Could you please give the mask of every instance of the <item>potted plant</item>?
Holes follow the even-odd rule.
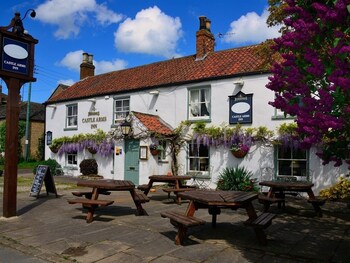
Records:
[[[253,175],[251,171],[244,167],[240,167],[236,166],[237,167],[227,167],[222,170],[219,175],[217,183],[217,189],[221,190],[230,191],[258,191],[258,189],[256,185],[256,180],[252,179]]]

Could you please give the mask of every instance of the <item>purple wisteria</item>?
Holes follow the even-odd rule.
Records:
[[[61,156],[65,153],[68,153],[81,152],[85,149],[90,149],[104,157],[110,156],[114,151],[114,143],[107,140],[103,140],[102,142],[96,142],[92,140],[82,140],[84,141],[74,142],[67,142],[62,144],[58,151],[58,155]]]
[[[275,92],[275,100],[269,104],[295,117],[298,126],[297,131],[300,137],[300,147],[307,149],[314,145],[318,146],[319,150],[318,155],[326,164],[332,161],[337,167],[345,161],[350,166],[350,39],[350,0],[320,1],[285,0],[288,6],[285,10],[286,16],[284,22],[288,29],[280,38],[276,39],[274,48],[282,55],[283,62],[272,67],[273,76],[269,78],[268,88]]]

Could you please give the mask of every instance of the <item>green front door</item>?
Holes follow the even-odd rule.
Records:
[[[124,179],[132,181],[135,185],[139,185],[139,140],[125,140],[125,166]]]

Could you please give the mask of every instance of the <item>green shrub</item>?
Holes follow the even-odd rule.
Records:
[[[56,175],[56,168],[61,168],[61,165],[57,163],[57,161],[53,159],[46,159],[48,160],[38,162],[37,165],[35,165],[33,169],[33,173],[36,174],[36,172],[38,165],[48,165],[50,169],[50,171],[52,175]]]
[[[331,200],[350,200],[350,178],[346,178],[342,176],[340,176],[338,182],[332,186],[328,188],[321,190],[319,194],[322,197],[324,197]]]
[[[248,171],[245,167],[241,167],[235,166],[237,167],[226,167],[219,175],[217,183],[217,187],[219,190],[223,190],[244,191],[258,191],[255,180],[251,178],[253,175],[251,171]]]
[[[82,175],[97,175],[98,173],[98,165],[95,159],[85,159],[80,163],[79,168],[80,166],[80,171]]]

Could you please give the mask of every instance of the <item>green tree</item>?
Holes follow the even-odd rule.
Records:
[[[24,136],[25,135],[26,123],[25,121],[19,121],[18,132],[18,139],[19,137],[18,145],[18,155],[20,159],[22,155],[22,151],[21,140]],[[0,122],[0,152],[5,152],[6,133],[6,122],[2,122],[1,124]]]

